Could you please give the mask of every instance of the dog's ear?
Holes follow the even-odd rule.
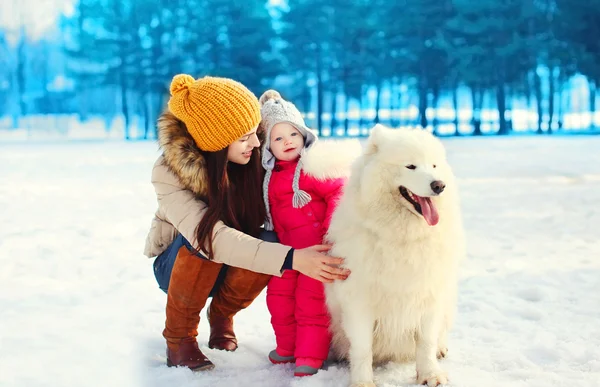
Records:
[[[370,130],[370,134],[367,141],[364,152],[365,155],[371,155],[377,153],[381,144],[385,137],[385,131],[390,130],[381,124],[377,124]]]

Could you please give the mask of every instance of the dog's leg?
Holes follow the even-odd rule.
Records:
[[[439,335],[438,344],[438,349],[436,355],[437,359],[441,359],[446,357],[448,352],[447,337],[447,329],[445,325],[444,327],[442,327]]]
[[[444,316],[435,310],[437,308],[433,308],[424,314],[421,320],[420,332],[417,336],[416,355],[417,381],[420,384],[425,384],[431,387],[447,383],[447,376],[441,369],[437,360],[436,356],[438,349],[439,334],[443,323]]]
[[[447,335],[453,323],[454,318],[456,311],[456,288],[455,286],[446,292],[448,300],[442,301],[446,306],[446,308],[444,316],[443,321],[440,327],[440,331],[438,341],[437,359],[445,358],[448,354],[448,350]]]
[[[375,387],[373,380],[373,350],[372,352],[374,319],[370,308],[365,305],[354,304],[343,308],[342,313],[342,325],[347,337],[350,342],[349,357],[351,373],[351,379],[352,387]]]
[[[450,316],[446,315],[443,320],[439,327],[438,342],[436,357],[439,359],[445,358],[448,352],[447,334],[449,327],[449,317]]]

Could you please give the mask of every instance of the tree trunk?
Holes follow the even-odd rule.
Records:
[[[118,50],[120,63],[117,68],[119,82],[121,102],[121,110],[125,121],[124,130],[125,139],[130,140],[130,124],[129,109],[127,97],[127,77],[126,73],[127,59],[127,51],[129,43],[127,40],[127,36],[121,28],[119,28],[120,37],[118,35]],[[113,2],[113,10],[118,20],[122,18],[123,13],[122,4],[119,2]]]
[[[403,104],[404,98],[404,94],[402,91],[402,84],[398,89],[397,105],[398,113],[398,118],[397,125],[399,126],[403,126],[405,125],[404,114],[403,112],[404,108],[404,102]]]
[[[162,114],[165,109],[164,102],[164,95],[165,95],[167,91],[165,89],[164,91],[160,91],[156,93],[156,120]],[[158,138],[157,127],[156,125],[153,125],[154,134],[155,138]]]
[[[497,108],[499,116],[499,129],[497,133],[499,135],[505,135],[509,134],[509,132],[505,116],[506,110],[506,92],[503,74],[502,73],[503,69],[499,69],[499,73],[496,90]]]
[[[506,108],[508,112],[510,112],[509,118],[506,119],[506,122],[508,133],[511,133],[513,129],[513,93],[512,89],[508,86],[505,88],[507,89],[506,98]]]
[[[437,111],[438,113],[438,108],[440,92],[440,88],[438,83],[437,82],[433,85],[432,92],[432,107],[434,111],[434,114],[432,122],[433,129],[433,133],[437,135],[439,135],[438,129],[439,121]]]
[[[552,68],[550,72],[549,81],[549,98],[548,111],[549,115],[548,124],[548,133],[551,134],[552,132],[552,127],[554,115],[554,101],[556,92],[555,91],[555,85],[554,68]]]
[[[375,109],[375,116],[374,123],[376,124],[380,123],[380,119],[379,114],[381,106],[381,100],[382,82],[380,79],[377,84],[376,104]]]
[[[48,46],[48,42],[43,40],[42,45],[42,51],[44,60],[43,67],[41,73],[41,78],[43,97],[43,101],[41,111],[41,113],[45,114],[49,114],[56,111],[52,109],[51,102],[50,94],[48,88],[49,78],[49,67]]]
[[[364,120],[363,116],[364,100],[364,86],[361,86],[361,90],[359,100],[359,119],[358,123],[359,127],[359,136],[362,136],[366,134],[364,132],[363,134]]]
[[[419,124],[423,129],[427,128],[428,123],[427,119],[426,112],[428,105],[428,88],[427,88],[425,76],[423,74],[419,80]]]
[[[531,80],[532,76],[530,75],[536,76],[534,71],[530,71],[525,83],[525,91],[527,103],[527,108],[528,114],[532,109],[533,111],[533,97],[532,84]],[[529,129],[530,123],[528,118],[527,121],[527,129]]]
[[[454,135],[456,136],[460,136],[459,127],[459,111],[458,90],[458,84],[455,84],[453,88],[452,95],[453,107],[455,114],[454,121],[455,131]]]
[[[24,117],[27,115],[25,99],[25,52],[25,46],[26,40],[24,27],[22,25],[20,31],[20,36],[17,48],[17,57],[16,80],[17,92],[19,109],[19,113],[13,120],[13,128],[17,128],[19,125],[19,121],[18,117]]]
[[[336,129],[338,125],[336,114],[337,114],[337,88],[334,84],[331,100],[331,106],[330,111],[331,115],[330,126],[331,129],[330,136],[335,137],[337,133],[336,134]]]
[[[122,113],[125,121],[125,125],[124,129],[125,133],[125,139],[128,140],[130,139],[130,120],[128,103],[127,98],[127,89],[125,77],[124,65],[121,65],[119,70],[120,74],[119,76],[120,82],[120,87],[121,107]]]
[[[595,126],[594,122],[596,99],[596,84],[594,80],[590,80],[588,81],[589,85],[589,109],[591,117],[590,125],[588,129],[592,129]]]
[[[150,93],[146,92],[142,95],[141,100],[141,102],[143,111],[144,119],[144,128],[143,139],[146,140],[149,138],[150,124],[150,107],[148,101],[148,100]]]
[[[564,87],[562,82],[561,77],[559,77],[558,94],[558,98],[557,119],[557,129],[560,130],[562,129],[563,121],[563,91]]]
[[[399,110],[399,101],[398,101],[400,93],[395,93],[395,90],[398,90],[397,86],[396,81],[394,81],[391,87],[390,92],[390,114],[389,123],[390,127],[396,127],[398,124],[396,119],[394,118],[397,113]]]
[[[476,86],[471,86],[471,92],[473,111],[472,123],[473,127],[473,135],[478,136],[482,135],[481,128],[481,114],[482,94],[482,90]]]
[[[345,137],[349,137],[349,128],[350,124],[349,117],[349,103],[350,99],[346,93],[344,95],[344,109],[345,113],[344,128],[344,133]]]
[[[300,82],[300,91],[301,89],[299,100],[299,104],[304,114],[308,114],[311,110],[311,91],[307,84],[308,84],[309,74],[303,72],[299,78]],[[314,127],[314,124],[307,121],[307,125],[310,127]]]
[[[349,128],[349,102],[347,86],[348,82],[348,72],[345,70],[341,72],[341,80],[340,78],[341,86],[341,90],[344,97],[344,102],[343,107],[344,115],[343,128],[344,136],[347,137]]]
[[[322,123],[323,103],[324,105],[323,96],[323,90],[324,84],[323,86],[322,65],[322,55],[321,48],[320,45],[317,53],[316,64],[317,88],[317,130],[320,135],[322,127]]]
[[[542,128],[542,119],[543,115],[542,104],[541,81],[539,76],[536,71],[534,74],[534,91],[537,103],[538,125],[536,133],[540,134],[543,133]]]

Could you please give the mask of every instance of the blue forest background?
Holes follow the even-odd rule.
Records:
[[[199,77],[207,74],[231,77],[244,83],[257,94],[274,87],[305,112],[307,123],[325,136],[365,136],[373,123],[427,128],[439,135],[598,134],[597,90],[600,84],[600,0],[353,0],[290,0],[286,1],[238,0],[63,0],[31,1],[4,0],[0,6],[0,133],[26,133],[29,138],[46,133],[60,137],[78,136],[135,140],[156,138],[155,119],[165,107],[172,75],[183,72]]]

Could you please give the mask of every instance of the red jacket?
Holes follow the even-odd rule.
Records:
[[[301,208],[294,208],[292,204],[293,194],[292,183],[297,162],[276,161],[269,184],[268,192],[269,202],[274,229],[277,233],[281,243],[299,249],[317,244],[321,244],[329,226],[332,214],[342,193],[343,187],[347,180],[347,177],[328,178],[321,180],[302,171],[299,183],[299,188],[309,194],[312,198],[310,202]]]

